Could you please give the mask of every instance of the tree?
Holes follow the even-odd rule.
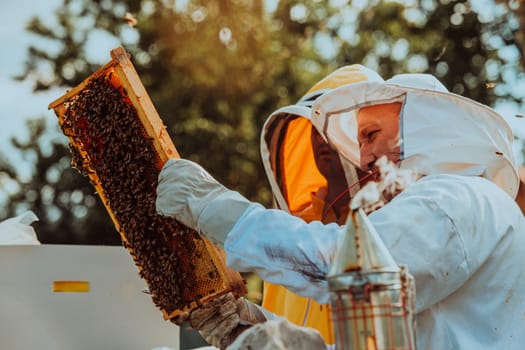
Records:
[[[70,155],[68,149],[61,143],[54,140],[44,140],[45,136],[50,134],[43,119],[37,119],[27,122],[30,135],[27,141],[13,139],[12,143],[21,153],[23,158],[35,159],[35,172],[29,181],[17,180],[18,190],[10,195],[8,204],[5,210],[10,216],[25,210],[32,210],[40,220],[34,224],[40,242],[52,243],[73,244],[78,243],[116,245],[120,244],[120,238],[113,229],[112,224],[90,182],[70,166]],[[11,172],[11,180],[16,180],[16,176]]]
[[[18,79],[35,79],[35,91],[63,85],[65,89],[76,85],[106,62],[92,61],[90,50],[100,37],[109,38],[129,52],[143,82],[182,156],[199,162],[228,187],[238,190],[250,199],[270,205],[271,197],[259,156],[259,133],[265,119],[276,108],[293,103],[316,81],[341,64],[363,63],[387,78],[400,72],[426,72],[434,74],[451,90],[491,106],[500,99],[521,101],[522,97],[505,87],[509,70],[522,77],[524,71],[518,67],[519,60],[502,54],[503,48],[517,48],[515,35],[517,19],[514,13],[502,4],[489,21],[465,0],[420,1],[411,6],[392,1],[348,2],[304,2],[280,0],[275,9],[269,10],[263,1],[190,1],[186,2],[149,0],[64,0],[64,5],[56,11],[57,24],[49,27],[36,17],[28,25],[28,29],[42,38],[43,45],[30,47],[24,73]],[[36,156],[34,177],[31,183],[20,183],[20,193],[12,197],[7,215],[13,214],[17,205],[40,209],[43,216],[52,205],[60,214],[56,222],[43,221],[40,229],[57,235],[66,230],[76,237],[75,242],[86,243],[86,228],[96,232],[113,230],[112,225],[86,179],[80,177],[67,166],[69,157],[65,143],[56,143],[51,156],[39,151],[38,135],[45,132],[39,129],[31,143],[18,145],[22,152],[34,152]],[[53,182],[44,175],[51,171],[57,172],[60,180]],[[46,202],[44,188],[51,188],[54,200]],[[42,66],[49,67],[52,74],[41,78]],[[44,241],[58,242],[67,238],[46,236]],[[33,191],[35,199],[27,199],[27,191]],[[86,213],[81,218],[75,212]]]

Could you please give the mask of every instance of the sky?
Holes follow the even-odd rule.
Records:
[[[14,82],[12,77],[23,72],[27,48],[31,42],[35,42],[36,38],[29,36],[25,30],[25,25],[32,16],[51,14],[63,0],[14,0],[0,0],[0,40],[1,45],[0,66],[0,149],[7,158],[14,163],[17,168],[28,168],[30,165],[24,166],[24,160],[18,159],[12,151],[9,140],[14,136],[23,139],[28,137],[26,129],[26,120],[33,118],[45,116],[50,123],[56,123],[56,118],[53,112],[48,110],[47,105],[66,91],[58,89],[44,93],[33,93],[31,82]]]
[[[10,140],[14,137],[22,141],[26,141],[29,136],[26,124],[29,119],[38,119],[44,117],[51,130],[56,129],[56,134],[49,137],[63,137],[59,130],[56,116],[52,110],[48,110],[48,104],[66,93],[67,88],[55,88],[50,91],[36,93],[32,91],[32,82],[28,81],[20,82],[14,81],[13,77],[22,73],[23,71],[29,45],[37,43],[39,39],[25,30],[25,26],[32,17],[37,16],[46,23],[54,23],[54,13],[58,7],[62,5],[63,0],[0,0],[0,41],[1,45],[0,54],[0,151],[19,171],[19,176],[24,179],[29,179],[32,168],[31,159],[20,159],[18,152],[14,152]],[[120,44],[103,37],[96,45],[88,42],[88,50],[90,58],[93,62],[100,62],[101,66],[111,59],[109,51]]]
[[[25,31],[25,25],[31,17],[37,15],[45,20],[52,20],[54,11],[62,4],[62,0],[0,0],[0,40],[1,44],[0,65],[0,150],[20,171],[23,178],[31,167],[31,159],[25,160],[19,158],[10,145],[9,141],[13,136],[23,140],[28,138],[26,122],[30,118],[44,117],[52,127],[58,127],[54,113],[48,109],[48,104],[66,93],[66,88],[59,88],[43,93],[33,93],[31,82],[19,82],[13,81],[12,77],[22,72],[26,56],[27,46],[39,40]],[[524,114],[524,111],[519,111],[514,107],[506,105],[501,105],[494,108],[508,121],[516,136],[525,139],[525,119],[515,118],[516,114]],[[109,62],[109,52],[116,44],[107,42],[104,46],[97,42],[98,55],[106,56]],[[522,158],[520,154],[516,152],[518,158]],[[525,84],[518,84],[521,88]],[[105,63],[103,57],[101,63]]]

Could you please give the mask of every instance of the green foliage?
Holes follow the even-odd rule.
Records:
[[[513,45],[513,14],[504,8],[489,23],[482,22],[466,1],[421,1],[408,9],[401,2],[387,1],[357,2],[353,5],[339,2],[281,0],[274,11],[267,11],[264,1],[250,0],[171,1],[167,0],[64,0],[64,4],[56,11],[56,24],[50,25],[37,18],[28,23],[28,30],[42,38],[42,45],[29,47],[25,70],[18,79],[34,79],[36,91],[61,86],[67,89],[78,84],[104,63],[91,61],[90,57],[99,37],[104,36],[125,47],[181,155],[200,163],[228,187],[239,191],[252,200],[271,205],[271,194],[260,162],[259,135],[263,122],[273,110],[297,100],[316,81],[337,67],[345,64],[362,63],[376,70],[385,78],[401,72],[427,72],[435,74],[451,90],[491,106],[498,98],[521,98],[498,86],[503,82],[503,74],[513,63],[500,55],[500,48]],[[35,172],[30,182],[19,182],[20,191],[11,197],[3,216],[13,215],[23,208],[32,209],[42,218],[37,232],[44,243],[118,243],[117,234],[89,182],[69,167],[69,155],[65,143],[55,143],[50,156],[41,152],[38,139],[47,131],[38,128],[33,130],[30,143],[17,145],[22,153],[33,152],[35,157]],[[124,18],[129,11],[138,21],[132,28]],[[51,75],[39,74],[44,67],[50,68]],[[496,83],[496,89],[487,89],[486,82]],[[49,172],[58,173],[57,178],[49,179]],[[514,66],[516,74],[524,74]]]
[[[13,145],[20,150],[22,158],[34,160],[35,172],[29,181],[19,180],[12,174],[11,179],[18,182],[18,191],[10,195],[10,199],[1,215],[12,216],[19,213],[23,210],[32,210],[40,220],[34,225],[40,241],[48,243],[74,244],[78,243],[89,244],[101,244],[116,245],[120,244],[120,238],[113,228],[111,221],[94,190],[90,182],[70,166],[70,155],[68,150],[62,143],[58,143],[54,140],[45,140],[46,128],[43,118],[27,122],[31,137],[26,141],[16,139],[12,140]]]

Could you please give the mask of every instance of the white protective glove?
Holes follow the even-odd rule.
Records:
[[[218,246],[222,248],[227,235],[238,219],[251,202],[237,192],[228,189],[221,184],[199,165],[186,159],[174,158],[167,161],[160,172],[158,179],[156,207],[157,212],[162,215],[172,217],[189,227],[201,233]]]
[[[188,322],[191,328],[197,330],[201,335],[209,344],[221,349],[224,349],[236,339],[238,335],[253,325],[261,322],[265,322],[273,314],[266,314],[261,308],[242,297],[236,299],[231,292],[213,299],[194,310],[188,313],[178,316],[176,323],[181,324],[184,322]]]
[[[249,350],[253,349],[264,350],[326,350],[327,347],[318,331],[311,328],[297,326],[286,320],[273,320],[257,324],[240,334],[237,338],[227,349],[230,350]]]

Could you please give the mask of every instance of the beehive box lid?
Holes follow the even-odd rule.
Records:
[[[147,286],[138,276],[127,251],[121,247],[70,245],[50,245],[14,246],[2,245],[0,249],[0,274],[2,278],[2,290],[0,297],[0,348],[5,349],[30,350],[37,349],[48,350],[135,349],[150,350],[162,346],[175,350],[179,349],[179,328],[159,317],[158,311],[151,307],[151,298],[143,292]],[[55,292],[53,288],[54,282],[66,280],[88,282],[90,290],[83,292]]]

